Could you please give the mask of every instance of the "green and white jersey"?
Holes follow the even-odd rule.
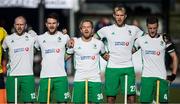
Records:
[[[74,38],[74,48],[70,50],[73,51],[74,55],[74,66],[76,70],[75,74],[74,81],[86,81],[84,80],[88,79],[88,81],[97,82],[101,82],[100,75],[100,54],[105,52],[104,44],[102,43],[103,42],[94,38],[90,39],[92,40],[88,42],[83,41],[82,38]]]
[[[69,36],[68,35],[64,35],[60,32],[58,31],[56,34],[52,35],[51,35],[47,32],[39,36],[38,35],[37,41],[35,45],[35,46],[38,50],[39,48],[41,49],[42,57],[42,61],[41,63],[42,67],[40,75],[40,78],[55,77],[65,76],[67,75],[65,71],[64,58],[66,47],[65,47],[68,40],[69,40]]]
[[[33,59],[34,55],[33,48],[34,50],[35,37],[33,37],[29,34],[28,33],[24,33],[24,34],[20,36],[15,33],[12,34],[6,37],[3,43],[3,46],[4,50],[9,49],[9,61],[7,67],[8,68],[7,73],[8,76],[18,76],[29,75],[33,75]]]
[[[165,60],[165,51],[167,51],[169,53],[174,51],[175,50],[171,43],[166,44],[163,40],[162,35],[158,35],[160,36],[156,38],[152,38],[148,35],[146,35],[141,37],[136,40],[134,45],[136,49],[141,49],[141,53],[143,61],[142,66],[143,66],[143,70],[142,75],[144,77],[156,77],[164,79],[166,79],[166,75]]]
[[[131,67],[133,66],[132,59],[132,49],[134,42],[135,39],[143,35],[143,31],[142,31],[137,27],[132,25],[128,25],[126,24],[122,27],[118,27],[117,25],[113,24],[114,25],[107,26],[100,29],[97,33],[97,34],[101,39],[106,38],[107,40],[107,45],[110,57],[108,62],[107,67],[114,68],[118,68]]]

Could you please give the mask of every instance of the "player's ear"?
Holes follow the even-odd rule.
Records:
[[[27,28],[27,24],[25,24],[25,30],[27,30],[28,26]]]
[[[115,18],[115,14],[113,12],[113,18]]]
[[[46,21],[45,24],[46,28],[48,25]]]
[[[125,14],[125,20],[127,18],[127,14]]]
[[[92,29],[92,33],[91,35],[93,38],[94,34],[94,29]]]

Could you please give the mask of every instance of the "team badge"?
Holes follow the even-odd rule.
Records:
[[[97,45],[95,43],[93,46],[93,49],[97,49]]]
[[[27,36],[25,36],[25,40],[28,41],[29,39],[29,37]]]
[[[128,30],[129,36],[133,36],[132,35],[131,32],[132,34],[131,30]]]
[[[145,40],[144,44],[148,44],[147,40],[146,42]]]
[[[78,48],[79,49],[81,49],[80,45]]]
[[[58,37],[58,42],[61,42],[61,37]]]

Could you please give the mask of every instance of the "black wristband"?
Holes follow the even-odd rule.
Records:
[[[172,74],[171,76],[173,77],[171,78],[175,80],[176,76],[176,74]]]
[[[176,74],[172,74],[168,76],[167,75],[167,80],[171,81],[171,82],[175,80],[176,76]]]

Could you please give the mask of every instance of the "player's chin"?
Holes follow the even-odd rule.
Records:
[[[21,35],[23,34],[23,31],[17,31],[18,34]]]
[[[53,30],[49,30],[50,34],[54,34],[56,31],[54,28]]]
[[[123,22],[117,22],[118,27],[119,26],[122,26],[123,24]]]

